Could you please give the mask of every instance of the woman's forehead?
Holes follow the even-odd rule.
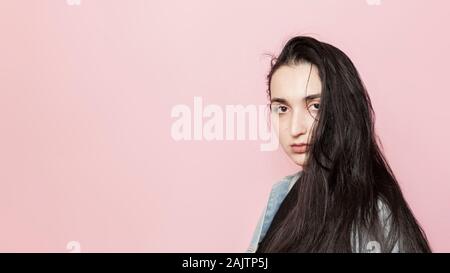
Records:
[[[279,67],[272,76],[270,89],[271,89],[271,97],[280,97],[289,100],[301,100],[310,95],[321,93],[321,81],[316,66],[309,63],[304,62],[294,65],[284,65]]]

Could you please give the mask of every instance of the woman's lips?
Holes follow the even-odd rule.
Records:
[[[294,153],[304,153],[308,151],[308,145],[304,144],[300,144],[302,145],[291,145],[291,148]]]

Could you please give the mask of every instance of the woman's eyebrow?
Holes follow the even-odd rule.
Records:
[[[275,97],[271,99],[271,103],[276,102],[281,103],[287,105],[289,105],[288,101],[286,99],[282,98],[279,98]]]
[[[305,101],[312,100],[318,98],[322,97],[321,96],[320,92],[319,94],[315,94],[309,95],[304,98]]]
[[[278,102],[289,106],[289,103],[286,99],[282,98],[275,97],[271,99],[271,103],[276,102]],[[305,97],[302,99],[305,101],[314,100],[312,99],[320,98],[321,96],[320,92],[319,94],[312,94]]]

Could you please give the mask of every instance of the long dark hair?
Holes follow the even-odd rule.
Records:
[[[398,183],[378,144],[374,128],[375,116],[368,93],[352,61],[339,49],[331,45],[306,36],[297,36],[289,40],[278,57],[273,57],[270,72],[267,76],[268,84],[268,97],[271,97],[270,84],[273,73],[281,66],[307,62],[317,67],[322,85],[321,104],[316,122],[312,125],[311,146],[302,172],[293,189],[290,200],[283,202],[273,222],[256,252],[350,252],[354,251],[365,252],[370,241],[378,242],[381,252],[390,252],[396,248],[401,252],[431,252],[426,236],[415,218],[403,196]]]

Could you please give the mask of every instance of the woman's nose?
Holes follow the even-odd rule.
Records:
[[[307,117],[303,111],[297,110],[292,112],[294,113],[293,114],[291,119],[290,130],[291,135],[294,137],[298,136],[302,134],[305,134],[307,130],[306,121]]]

